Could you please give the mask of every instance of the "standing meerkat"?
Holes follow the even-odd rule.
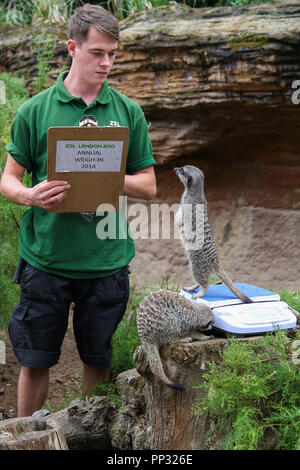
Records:
[[[236,296],[245,302],[253,302],[249,298],[238,289],[223,268],[219,260],[218,253],[208,220],[207,209],[207,203],[204,192],[204,175],[202,171],[194,166],[188,165],[181,168],[173,168],[185,188],[181,200],[181,205],[176,215],[175,220],[179,228],[183,247],[189,260],[189,263],[195,283],[193,286],[185,288],[185,290],[194,290],[200,286],[203,288],[200,291],[192,296],[196,298],[204,295],[209,286],[209,278],[214,272],[219,277]]]
[[[160,346],[180,342],[189,342],[195,340],[207,340],[213,338],[213,336],[207,336],[200,332],[211,329],[214,321],[214,316],[211,309],[206,304],[193,302],[190,301],[178,293],[166,290],[158,290],[147,295],[140,304],[137,310],[137,327],[139,336],[142,342],[143,348],[147,356],[152,373],[156,376],[168,387],[179,390],[184,391],[185,386],[171,382],[166,375],[164,370],[159,351]]]

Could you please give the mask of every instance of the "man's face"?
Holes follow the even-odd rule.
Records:
[[[118,41],[108,34],[101,32],[92,27],[91,27],[86,41],[80,45],[74,40],[69,40],[68,45],[69,52],[73,59],[72,67],[74,67],[80,80],[92,86],[102,85],[110,72],[114,61],[118,46]]]

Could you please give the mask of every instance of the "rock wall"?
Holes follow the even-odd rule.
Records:
[[[110,79],[111,85],[141,104],[148,120],[157,165],[158,195],[153,203],[178,204],[183,187],[172,170],[175,165],[194,164],[204,170],[210,219],[222,259],[235,280],[254,283],[263,287],[299,289],[300,170],[299,142],[300,128],[300,108],[296,81],[300,79],[300,0],[288,0],[250,6],[196,9],[181,5],[171,5],[140,13],[121,23],[121,46]],[[185,257],[179,241],[172,239],[136,239],[137,253],[132,265],[139,281],[156,281],[169,277],[180,284],[191,281]],[[40,34],[40,27],[30,31],[5,31],[0,34],[0,69],[25,73],[29,71],[28,82],[29,89],[36,66],[31,38]],[[62,24],[59,28],[49,27],[49,32],[59,37],[51,78],[55,78],[59,67],[66,59],[65,38],[66,27]],[[151,215],[151,204],[147,208]]]
[[[300,126],[300,107],[292,103],[292,83],[300,77],[299,54],[300,25],[298,20],[300,1],[269,3],[249,6],[194,10],[178,5],[146,12],[128,21],[123,27],[121,55],[111,78],[112,84],[141,104],[151,125],[150,130],[156,158],[160,165],[157,169],[158,189],[157,201],[170,203],[179,202],[182,187],[171,168],[189,163],[200,167],[206,175],[206,190],[210,219],[223,261],[235,280],[254,283],[266,287],[299,289],[300,159],[298,146]],[[184,254],[178,241],[137,240],[138,253],[132,265],[140,271],[140,276],[156,280],[158,275],[171,276],[178,282],[189,282],[190,278]]]

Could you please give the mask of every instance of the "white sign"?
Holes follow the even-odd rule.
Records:
[[[58,140],[56,147],[56,172],[119,172],[121,168],[121,164],[123,148],[123,141],[72,141]]]

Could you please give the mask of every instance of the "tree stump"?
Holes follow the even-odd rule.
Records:
[[[55,421],[50,419],[46,420],[29,417],[22,418],[14,418],[5,420],[0,422],[0,450],[68,450],[67,442],[59,424]]]
[[[146,406],[147,421],[151,429],[150,450],[189,450],[218,449],[217,438],[214,445],[210,440],[212,435],[216,435],[214,424],[205,414],[200,419],[193,415],[192,408],[195,402],[199,400],[204,393],[199,387],[204,381],[203,375],[208,369],[208,361],[216,362],[221,360],[219,353],[228,341],[224,339],[214,339],[206,341],[197,341],[189,343],[180,343],[162,347],[160,352],[165,371],[170,380],[184,385],[187,390],[183,392],[168,388],[159,381],[151,372],[142,346],[138,346],[134,357],[138,372],[145,377],[145,384],[144,391]]]

